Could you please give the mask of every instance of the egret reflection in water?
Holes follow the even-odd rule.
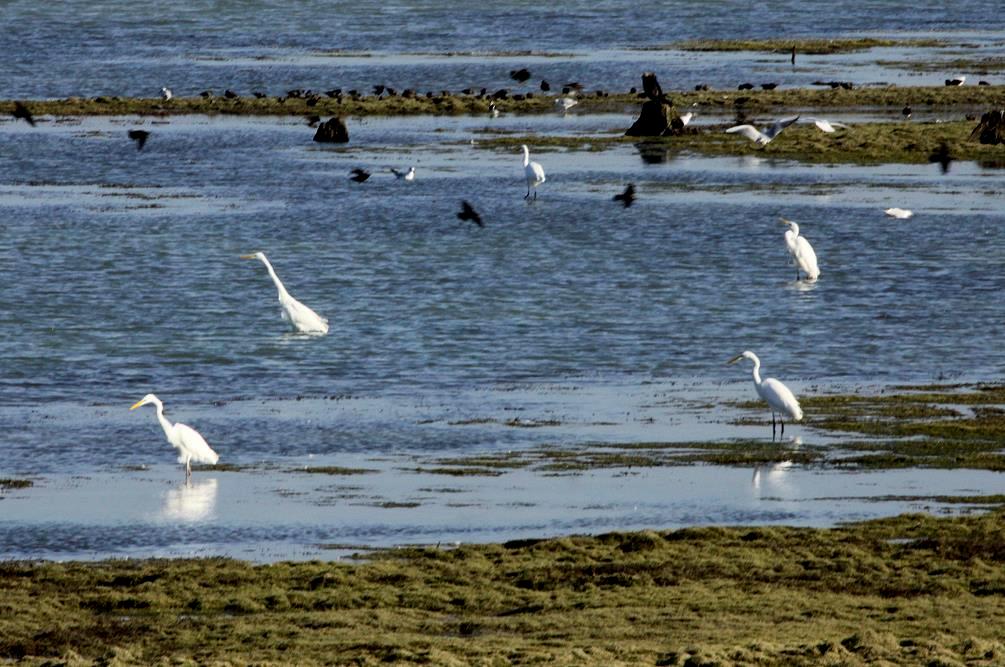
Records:
[[[165,492],[163,506],[160,514],[163,519],[175,521],[197,522],[211,518],[215,513],[218,485],[216,478],[198,480],[198,482],[181,484]]]

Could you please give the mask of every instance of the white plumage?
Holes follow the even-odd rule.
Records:
[[[908,219],[914,215],[912,211],[905,209],[895,207],[889,208],[884,211],[886,215],[892,217],[900,219]]]
[[[531,197],[531,189],[534,188],[534,199],[536,199],[536,187],[546,181],[544,169],[539,163],[530,160],[529,155],[529,149],[527,145],[522,145],[522,149],[524,153],[523,163],[527,185],[527,192],[525,199]]]
[[[763,131],[757,129],[753,126],[748,124],[739,125],[731,127],[724,131],[728,133],[738,133],[751,140],[760,146],[765,146],[770,142],[787,127],[798,120],[800,116],[795,116],[776,121],[773,125],[766,127]]]
[[[833,133],[837,130],[834,128],[849,129],[849,125],[838,122],[831,122],[825,119],[815,118],[806,118],[806,122],[813,122],[817,128],[826,133]]]
[[[556,106],[560,107],[563,113],[567,112],[574,106],[578,104],[577,100],[571,97],[563,97],[555,99]]]
[[[772,411],[772,419],[773,435],[775,431],[775,415],[779,412],[781,424],[781,432],[784,436],[784,417],[797,422],[803,418],[803,412],[794,394],[781,382],[773,378],[767,378],[762,381],[759,374],[760,364],[759,358],[752,351],[745,351],[726,362],[731,365],[745,358],[751,360],[754,364],[752,374],[756,390],[761,399],[768,403]]]
[[[328,333],[329,329],[328,320],[320,316],[314,311],[290,295],[277,275],[264,253],[258,252],[253,254],[241,255],[241,259],[259,259],[266,267],[277,289],[283,316],[298,332],[315,335],[323,335]]]
[[[161,94],[163,101],[169,101],[173,98],[173,94],[171,90],[165,87],[161,87]]]
[[[816,281],[820,274],[815,252],[808,240],[800,234],[798,223],[781,218],[781,222],[789,227],[784,236],[787,248],[797,267],[797,281],[800,275],[800,268],[806,275],[808,281]]]
[[[163,404],[155,394],[148,394],[130,408],[132,410],[147,404],[154,404],[156,408],[156,414],[168,441],[172,446],[179,450],[178,462],[184,464],[186,469],[186,478],[191,477],[191,462],[214,464],[218,463],[219,457],[198,432],[185,424],[179,423],[172,424],[164,415]]]

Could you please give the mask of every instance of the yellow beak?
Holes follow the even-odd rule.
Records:
[[[130,407],[130,411],[139,407],[143,404],[143,400],[141,400],[136,403]]]
[[[743,355],[741,354],[730,359],[727,363],[727,365],[733,364],[743,359]]]
[[[256,256],[253,254],[244,254],[239,256],[242,259],[256,259]]]

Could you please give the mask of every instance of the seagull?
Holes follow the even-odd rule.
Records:
[[[562,97],[555,100],[555,105],[562,108],[563,113],[568,112],[572,107],[578,104],[577,100],[571,97]]]
[[[490,112],[490,116],[493,118],[499,117],[499,111],[495,103],[489,103],[488,107]]]
[[[886,215],[896,218],[901,219],[906,219],[910,218],[915,214],[910,210],[893,207],[894,208],[889,208],[884,211]]]
[[[36,125],[32,115],[25,105],[18,101],[15,104],[15,108],[12,114],[15,119],[24,119],[30,126],[35,127]]]
[[[413,181],[415,178],[415,170],[414,166],[405,171],[402,171],[394,168],[390,168],[390,171],[395,175],[396,179],[402,179],[406,181]]]
[[[466,221],[470,221],[480,227],[485,227],[481,217],[468,201],[464,200],[461,202],[462,210],[456,214],[459,220]]]
[[[760,131],[751,125],[747,124],[739,125],[726,129],[725,132],[730,133],[740,133],[745,137],[753,141],[760,146],[764,146],[771,142],[781,131],[798,120],[799,115],[776,121],[773,125]]]
[[[806,275],[809,282],[816,281],[820,274],[815,253],[811,245],[805,237],[800,235],[798,224],[784,218],[780,218],[782,224],[786,224],[789,228],[784,235],[786,246],[797,267],[797,282],[800,275],[800,268]]]
[[[615,195],[612,199],[614,201],[621,201],[626,209],[631,206],[635,199],[635,184],[629,183],[626,187],[623,193]]]
[[[522,145],[522,149],[524,153],[523,163],[527,185],[527,192],[525,199],[529,198],[531,194],[531,188],[534,187],[534,198],[536,201],[537,186],[545,182],[546,180],[544,169],[538,162],[530,161],[529,156],[529,149],[527,145]]]
[[[128,137],[136,142],[138,151],[143,149],[147,140],[150,135],[150,131],[140,130],[128,130]]]
[[[171,90],[166,87],[161,87],[161,96],[163,101],[169,101],[173,98],[173,94]]]
[[[961,86],[965,83],[966,77],[962,75],[951,79],[945,79],[945,86]]]
[[[371,174],[364,169],[360,168],[354,168],[350,173],[349,178],[357,183],[361,183],[365,181],[369,178]]]
[[[811,118],[806,118],[806,122],[812,122],[817,128],[826,133],[834,133],[836,128],[849,129],[849,126],[843,123],[837,122],[831,122],[825,119]]]
[[[689,112],[679,116],[682,126],[687,126],[695,116],[695,112]]]

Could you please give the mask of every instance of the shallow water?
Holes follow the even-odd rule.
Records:
[[[478,143],[500,134],[617,135],[633,121],[631,114],[581,115],[349,119],[352,142],[343,148],[313,144],[313,130],[298,118],[41,118],[38,129],[0,118],[0,387],[1,477],[28,477],[36,486],[0,494],[0,556],[77,558],[110,555],[225,554],[267,560],[343,554],[318,544],[372,547],[712,523],[823,524],[932,506],[928,501],[832,501],[831,497],[1001,493],[1000,477],[991,473],[904,471],[852,475],[819,469],[746,470],[705,467],[605,470],[558,478],[523,469],[497,477],[449,478],[413,470],[443,457],[598,443],[681,442],[767,436],[764,427],[737,426],[726,402],[752,398],[748,369],[724,365],[729,356],[750,348],[800,395],[830,391],[876,391],[901,382],[1000,380],[1005,370],[1002,311],[1005,171],[957,162],[946,176],[934,165],[859,167],[661,154],[631,144],[601,152],[532,151],[549,175],[536,202],[525,203],[519,152],[483,149]],[[360,87],[378,81],[404,87],[504,86],[511,68],[527,61],[550,77],[614,88],[634,85],[640,70],[674,68],[681,83],[705,75],[709,84],[731,85],[750,70],[795,84],[852,67],[857,79],[915,75],[875,66],[875,53],[801,59],[796,70],[770,56],[633,51],[686,38],[724,35],[723,18],[737,3],[680,7],[689,16],[656,35],[629,16],[612,21],[612,3],[565,6],[561,12],[520,3],[497,3],[474,28],[467,4],[384,5],[370,13],[345,5],[352,29],[315,22],[315,3],[198,6],[141,16],[118,3],[71,3],[65,13],[37,3],[4,3],[0,46],[14,55],[0,97],[60,97],[73,94],[153,94],[167,82],[181,95],[214,88]],[[150,408],[128,413],[127,407],[151,390],[164,398],[169,416],[197,427],[228,464],[254,467],[236,472],[200,471],[187,489]],[[964,10],[913,2],[900,30],[922,35],[938,26],[995,54],[1002,37],[976,32],[981,2]],[[292,293],[332,321],[326,338],[299,337],[285,330],[265,268],[238,255],[265,250]],[[796,281],[786,255],[778,216],[797,220],[819,255],[823,276],[815,285]],[[814,35],[815,13],[771,2],[790,19],[780,23],[749,22],[729,36]],[[290,471],[305,465],[359,465],[379,473],[321,480]],[[549,53],[532,57],[437,56],[447,51],[541,50]],[[787,432],[808,447],[835,444],[827,435],[791,424]],[[461,199],[470,200],[487,221],[482,230],[456,220]],[[877,15],[870,9],[847,13],[846,30],[875,29]],[[626,211],[610,200],[629,181],[638,185],[638,203]],[[145,150],[137,152],[125,133],[136,126],[153,132]],[[396,182],[385,167],[414,164],[415,183]],[[901,222],[882,215],[889,205],[915,209],[915,218]],[[375,173],[364,185],[345,178],[358,165]],[[699,110],[698,124],[724,120]],[[279,511],[261,518],[262,499]],[[861,111],[834,119],[863,120]]]

